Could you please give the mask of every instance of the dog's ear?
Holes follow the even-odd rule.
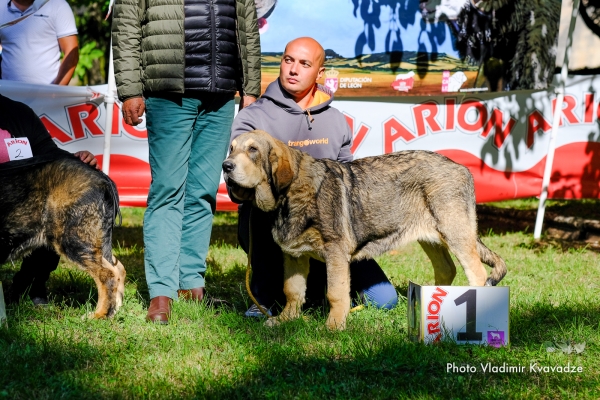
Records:
[[[291,154],[287,147],[277,142],[273,142],[269,156],[269,161],[271,165],[271,174],[274,186],[280,191],[284,189],[290,185],[294,177],[294,174],[290,164]]]

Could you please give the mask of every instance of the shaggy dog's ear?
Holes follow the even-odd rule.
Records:
[[[272,146],[269,156],[269,161],[271,165],[271,174],[274,186],[280,191],[284,189],[290,185],[294,177],[290,164],[291,153],[287,147],[276,142]]]

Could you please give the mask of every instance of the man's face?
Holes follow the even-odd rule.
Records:
[[[325,68],[321,66],[320,53],[320,49],[309,43],[304,43],[301,41],[297,41],[291,43],[287,46],[281,61],[280,70],[280,82],[286,91],[295,97],[301,97],[310,90],[311,90],[316,81],[322,77]]]

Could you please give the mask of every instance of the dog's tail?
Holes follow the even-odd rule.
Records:
[[[107,211],[104,217],[103,226],[104,233],[103,254],[106,259],[112,262],[113,259],[112,254],[112,235],[113,227],[119,227],[122,223],[122,215],[120,209],[120,205],[118,193],[116,186],[113,180],[103,173],[100,173],[106,184],[104,192],[104,199],[105,203],[108,207]]]
[[[482,242],[480,238],[477,238],[477,248],[479,256],[482,262],[486,264],[492,268],[490,276],[487,280],[485,286],[496,286],[503,278],[506,274],[507,270],[506,265],[503,259],[497,254],[491,250]]]
[[[114,227],[120,227],[122,224],[122,214],[120,210],[120,201],[117,190],[116,185],[112,179],[106,175],[105,175],[110,187],[111,191],[111,195],[113,207],[114,211],[113,218]]]

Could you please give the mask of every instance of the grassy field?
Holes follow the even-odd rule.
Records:
[[[600,398],[600,271],[598,254],[590,250],[533,241],[530,232],[483,233],[483,241],[505,259],[509,272],[501,284],[511,287],[511,347],[501,349],[443,343],[430,347],[407,340],[406,293],[409,279],[422,284],[433,284],[433,272],[428,259],[417,244],[394,251],[377,258],[402,298],[394,311],[366,309],[350,315],[346,332],[328,332],[324,327],[325,318],[322,309],[307,313],[307,318],[272,328],[263,327],[262,321],[246,319],[242,314],[249,304],[244,285],[246,258],[242,250],[235,247],[236,214],[219,214],[215,221],[206,286],[211,296],[226,301],[218,305],[174,302],[172,323],[164,327],[144,322],[148,298],[143,269],[142,209],[124,209],[124,226],[115,230],[114,248],[128,272],[124,305],[113,320],[83,321],[81,317],[95,307],[96,293],[92,279],[65,262],[50,278],[51,306],[39,308],[28,302],[8,305],[8,328],[0,328],[0,398],[18,399],[175,398],[297,398],[301,399],[448,398]],[[488,362],[496,366],[526,366],[524,373],[446,373],[447,364],[479,366]],[[557,202],[549,207],[598,217],[598,202]],[[580,373],[530,372],[531,362],[543,367],[569,365],[583,368]],[[563,344],[586,344],[582,353],[547,352],[550,341],[555,348]],[[0,265],[0,279],[6,287],[19,266],[18,262]],[[534,208],[533,200],[496,204],[503,207]],[[455,285],[466,285],[465,275],[459,271]]]

